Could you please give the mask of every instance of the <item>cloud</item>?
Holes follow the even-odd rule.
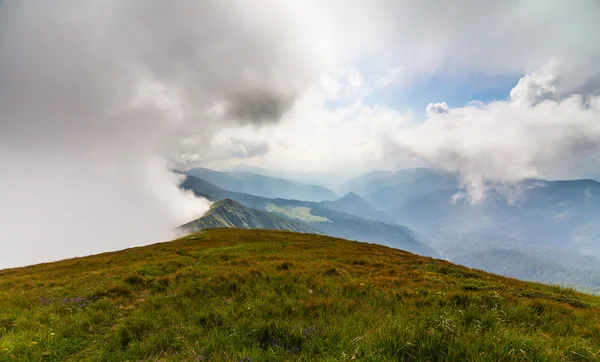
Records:
[[[567,178],[588,177],[600,169],[598,157],[598,96],[600,92],[600,48],[593,34],[600,33],[600,3],[593,1],[578,1],[568,5],[555,1],[495,2],[462,1],[450,3],[436,1],[410,2],[381,0],[367,3],[358,1],[329,2],[323,7],[339,15],[330,19],[331,28],[346,29],[345,36],[335,31],[325,32],[321,39],[329,39],[346,63],[330,72],[324,83],[323,105],[314,99],[309,107],[301,98],[295,110],[280,127],[286,128],[293,138],[279,132],[292,146],[285,150],[270,153],[270,157],[294,161],[302,165],[310,163],[304,159],[317,159],[321,168],[349,166],[337,154],[349,155],[356,165],[404,167],[418,163],[460,171],[467,191],[465,195],[475,201],[483,199],[492,188],[514,199],[513,182],[528,177]],[[445,102],[428,104],[425,120],[421,120],[409,111],[381,106],[374,98],[368,104],[364,102],[365,92],[372,92],[380,87],[401,87],[417,77],[427,77],[434,74],[455,77],[484,74],[492,76],[524,74],[505,99],[487,104],[479,102],[451,108]],[[346,69],[354,69],[361,80],[360,89],[350,88]],[[311,135],[301,130],[301,121],[307,129],[319,128],[319,135]],[[306,151],[294,158],[288,153],[301,146]],[[343,99],[332,107],[327,101]]]
[[[449,113],[450,109],[445,101],[440,103],[429,103],[426,108],[426,111],[428,115],[437,114],[442,114]]]
[[[239,129],[232,133],[230,129],[225,129],[215,135],[211,142],[210,151],[201,154],[195,153],[185,154],[180,157],[184,162],[182,168],[187,164],[202,163],[200,164],[209,165],[216,162],[219,163],[224,160],[233,162],[237,162],[241,159],[248,159],[268,154],[271,149],[270,143],[261,138],[261,134],[252,132],[239,132]]]
[[[534,175],[577,174],[595,164],[600,53],[595,34],[600,33],[600,3],[588,0],[567,3],[535,0],[520,2],[463,0],[458,2],[377,0],[287,1],[262,0],[204,1],[55,1],[2,2],[0,16],[0,166],[7,177],[0,179],[0,201],[4,205],[0,241],[5,250],[17,240],[19,249],[0,260],[0,265],[15,265],[143,243],[165,230],[207,210],[207,203],[177,190],[177,179],[167,170],[204,161],[248,157],[299,168],[342,169],[354,172],[393,163],[405,165],[416,160],[463,171],[466,183],[481,185],[479,178],[509,180]],[[383,87],[401,87],[415,78],[440,73],[459,76],[465,74],[525,74],[507,101],[453,108],[442,103],[432,104],[424,122],[418,123],[411,112],[365,102],[365,95]],[[223,139],[221,132],[235,128]]]
[[[536,104],[543,101],[557,101],[575,95],[581,96],[584,103],[591,97],[600,94],[600,72],[595,65],[600,65],[600,58],[594,60],[593,65],[589,64],[587,68],[581,65],[573,66],[565,66],[559,61],[554,59],[544,66],[537,70],[533,71],[521,78],[516,86],[511,90],[510,95],[511,100],[518,103],[532,104]]]
[[[453,108],[441,118],[430,111],[426,120],[420,123],[413,123],[390,135],[391,145],[390,154],[405,154],[444,169],[460,171],[470,199],[475,203],[484,199],[489,188],[497,189],[526,178],[571,178],[580,177],[600,167],[600,96],[589,97],[586,103],[582,102],[582,96],[576,94],[560,99],[553,98],[542,100],[543,93],[538,92],[520,93],[524,83],[522,79],[511,93],[520,95],[510,100]]]
[[[185,161],[183,156],[191,152],[207,158],[212,151],[212,137],[223,128],[238,124],[276,123],[294,103],[299,92],[311,78],[315,61],[307,61],[300,35],[293,26],[283,26],[289,9],[279,6],[258,6],[259,2],[179,1],[175,3],[159,1],[56,1],[26,1],[1,3],[0,21],[0,166],[5,176],[0,181],[1,222],[0,241],[3,250],[12,250],[0,256],[0,268],[136,245],[168,238],[170,229],[204,213],[210,204],[179,190],[177,177],[168,170]],[[244,156],[266,152],[267,146],[246,144],[234,140],[227,156]],[[211,112],[218,104],[226,104],[225,113]]]
[[[227,117],[245,122],[253,123],[274,122],[278,121],[289,109],[293,102],[293,98],[280,94],[262,91],[257,89],[254,89],[231,95],[225,103],[225,113]]]

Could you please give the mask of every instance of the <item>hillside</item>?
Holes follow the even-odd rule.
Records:
[[[428,256],[438,256],[437,252],[422,241],[417,233],[405,226],[389,223],[367,220],[354,215],[326,208],[320,203],[294,200],[278,199],[272,199],[225,190],[207,181],[189,176],[182,184],[182,188],[193,192],[200,196],[208,196],[213,199],[232,199],[250,208],[280,216],[293,221],[305,224],[327,235],[348,239],[376,243]]]
[[[175,241],[63,261],[0,271],[0,360],[113,360],[192,361],[215,360],[240,361],[286,360],[453,361],[573,361],[596,360],[600,351],[600,298],[565,289],[518,281],[385,247],[316,235],[264,230],[216,229],[198,233]]]
[[[184,172],[184,174],[205,180],[227,190],[255,195],[270,198],[281,198],[314,201],[333,200],[339,197],[335,193],[319,185],[311,185],[279,178],[261,175],[255,173],[242,171],[222,172],[212,170],[204,168],[194,168]]]
[[[258,229],[283,230],[301,232],[307,232],[316,233],[317,231],[309,226],[267,213],[248,208],[237,202],[229,199],[224,199],[213,204],[210,209],[203,217],[185,224],[179,227],[187,232],[192,232],[206,229],[219,228],[235,228]]]

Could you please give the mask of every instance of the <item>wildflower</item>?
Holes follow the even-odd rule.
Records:
[[[53,336],[55,335],[55,334],[54,332],[49,335]]]
[[[32,341],[31,344],[34,345],[38,344],[38,342]]]

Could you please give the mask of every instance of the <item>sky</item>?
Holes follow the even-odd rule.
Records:
[[[117,249],[171,238],[173,227],[202,215],[211,204],[178,189],[180,178],[170,170],[204,166],[222,169],[240,163],[274,169],[334,172],[344,178],[374,169],[395,169],[425,165],[459,172],[467,193],[474,202],[486,197],[485,180],[512,182],[529,177],[571,179],[600,175],[600,2],[594,0],[457,1],[261,0],[204,1],[112,0],[52,1],[0,1],[0,165],[4,176],[0,178],[0,268]]]

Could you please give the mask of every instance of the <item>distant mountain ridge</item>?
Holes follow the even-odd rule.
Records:
[[[319,204],[329,209],[347,213],[350,214],[374,221],[384,221],[388,222],[393,219],[386,213],[379,210],[370,202],[353,192],[349,192],[340,198],[332,201],[324,201]]]
[[[389,223],[368,220],[351,214],[324,207],[321,203],[277,198],[273,199],[242,193],[225,190],[207,181],[189,175],[180,186],[185,189],[189,190],[200,196],[208,196],[214,199],[231,199],[248,207],[263,212],[268,212],[297,222],[301,222],[327,235],[356,240],[376,243],[428,256],[438,256],[436,251],[420,240],[421,236],[405,226]]]
[[[510,190],[504,191],[489,187],[485,200],[473,205],[468,199],[452,199],[462,191],[457,174],[431,169],[419,168],[396,171],[380,171],[370,172],[347,182],[346,187],[352,188],[355,193],[366,193],[365,198],[397,222],[425,232],[432,237],[443,237],[448,234],[481,233],[492,235],[504,235],[531,244],[573,249],[582,253],[600,257],[600,183],[591,179],[550,181],[541,179],[526,179],[512,185]],[[510,203],[507,198],[508,192],[512,193]]]
[[[525,180],[515,186],[519,193],[518,199],[511,204],[507,202],[503,195],[491,193],[480,204],[472,205],[466,200],[449,201],[459,190],[440,190],[411,199],[402,205],[397,205],[397,211],[394,215],[410,226],[423,230],[428,230],[441,234],[449,232],[455,233],[471,233],[476,232],[497,235],[505,235],[527,243],[572,249],[587,254],[600,257],[600,183],[590,180],[556,181],[534,180]]]
[[[215,202],[210,209],[203,217],[180,226],[180,229],[190,232],[201,230],[216,228],[235,228],[258,229],[283,230],[301,232],[318,233],[316,230],[304,224],[296,222],[268,213],[264,213],[244,206],[236,201],[229,199],[226,199]]]
[[[186,175],[205,180],[225,189],[236,192],[240,192],[270,198],[281,198],[312,201],[334,200],[338,198],[338,195],[328,189],[318,185],[306,184],[294,181],[262,175],[250,172],[241,171],[225,172],[216,171],[204,168],[195,168],[182,172]]]
[[[378,171],[370,172],[346,182],[344,191],[354,191],[391,217],[393,221],[424,233],[430,239],[430,244],[446,259],[514,277],[547,282],[574,285],[584,288],[595,288],[595,279],[587,277],[588,270],[600,270],[600,183],[591,179],[550,181],[541,179],[526,179],[499,189],[491,182],[487,183],[486,199],[473,205],[468,198],[458,199],[453,197],[463,191],[457,173],[421,168],[396,171]],[[510,256],[530,266],[517,266]]]
[[[349,180],[345,182],[339,187],[342,192],[354,192],[373,202],[372,198],[381,199],[385,197],[383,194],[379,198],[376,194],[387,188],[393,188],[399,185],[409,186],[413,188],[423,183],[431,184],[433,179],[440,184],[437,188],[430,188],[419,193],[425,193],[435,189],[444,188],[456,188],[458,184],[457,174],[449,172],[435,169],[421,167],[419,168],[404,169],[395,171],[372,171]]]
[[[339,184],[339,180],[345,177],[341,174],[331,171],[304,171],[282,170],[270,169],[242,164],[236,164],[220,171],[231,172],[235,172],[239,171],[244,172],[250,172],[256,174],[298,182],[311,185],[320,185],[330,190],[337,191],[337,187]]]
[[[461,192],[459,179],[456,174],[432,169],[420,168],[398,171],[374,171],[348,182],[367,193],[366,198],[353,190],[334,200],[316,202],[260,197],[246,193],[236,193],[222,189],[207,181],[189,178],[186,182],[195,184],[190,189],[212,200],[231,198],[249,207],[302,223],[328,235],[376,243],[427,255],[438,255],[448,260],[523,279],[574,286],[583,290],[600,292],[595,277],[587,277],[600,271],[600,183],[590,179],[557,181],[538,179],[526,179],[511,186],[514,199],[507,203],[505,190],[490,188],[484,201],[472,205],[467,198],[452,201],[454,195]],[[510,256],[529,265],[517,266]]]

